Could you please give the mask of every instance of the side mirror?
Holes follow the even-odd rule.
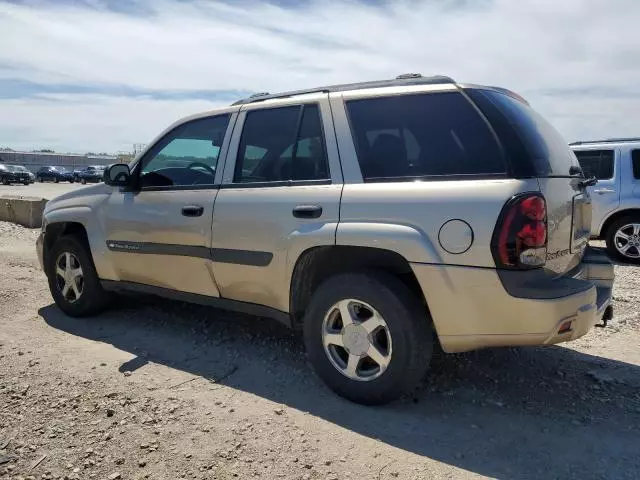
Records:
[[[126,164],[120,164],[113,164],[109,166],[105,169],[103,179],[105,184],[112,186],[129,186],[131,176],[129,166]]]

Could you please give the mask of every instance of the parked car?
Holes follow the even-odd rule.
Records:
[[[67,170],[63,167],[57,166],[46,166],[39,169],[36,174],[36,177],[39,182],[52,181],[56,183],[63,181],[67,182],[74,183],[75,179],[74,180],[73,172]]]
[[[79,174],[84,170],[80,168],[78,169],[74,169],[72,173],[74,178],[75,183],[76,182],[79,182]]]
[[[20,183],[26,185],[32,183],[28,171],[25,167],[13,165],[0,164],[0,182],[4,185],[8,185],[14,183]]]
[[[503,89],[461,84],[449,78],[408,75],[393,80],[334,86],[274,95],[256,95],[227,107],[182,119],[167,129],[131,165],[115,164],[105,170],[105,183],[62,195],[46,204],[42,231],[35,245],[55,302],[61,310],[74,317],[94,315],[109,305],[110,292],[132,290],[271,317],[302,331],[308,357],[320,377],[336,392],[357,403],[382,404],[415,387],[427,370],[435,343],[448,353],[495,346],[547,345],[576,339],[612,315],[611,298],[614,270],[607,256],[588,249],[591,203],[577,161],[565,140],[519,96]]]
[[[102,181],[104,173],[105,166],[97,165],[95,166],[89,166],[85,169],[80,171],[77,175],[76,180],[83,184],[90,183],[97,183]]]
[[[574,142],[571,146],[579,161],[586,177],[597,177],[597,184],[589,188],[593,204],[593,209],[591,233],[593,237],[606,240],[607,249],[610,255],[625,262],[640,264],[640,138],[629,138],[594,141]]]

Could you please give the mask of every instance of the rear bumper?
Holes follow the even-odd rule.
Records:
[[[553,344],[573,340],[585,335],[594,325],[600,322],[611,301],[614,276],[613,266],[606,256],[589,250],[572,278],[560,278],[554,281],[556,286],[554,295],[549,294],[555,290],[546,285],[543,295],[536,295],[534,290],[531,297],[516,297],[507,292],[496,270],[482,268],[412,264],[412,268],[425,295],[442,348],[448,352],[461,352],[485,347]]]

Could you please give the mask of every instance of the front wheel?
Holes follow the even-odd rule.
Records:
[[[2,184],[5,185],[9,185],[9,180],[7,178],[3,178],[2,180]]]
[[[57,177],[54,179],[54,183],[59,183],[59,179]]]
[[[52,247],[48,255],[47,275],[50,291],[57,306],[65,313],[73,317],[83,317],[99,313],[106,307],[109,297],[108,293],[102,288],[88,248],[77,236],[64,236],[57,240]]]
[[[640,264],[640,215],[631,215],[616,220],[609,228],[607,232],[606,239],[607,249],[610,255],[624,262],[635,264]]]
[[[313,295],[304,317],[304,339],[308,358],[318,374],[329,387],[340,395],[354,402],[371,405],[387,403],[414,389],[423,377],[428,367],[433,348],[431,324],[428,314],[421,301],[401,282],[395,277],[381,273],[362,274],[354,273],[335,276],[324,282]]]
[[[87,179],[82,178],[81,183],[81,184],[85,185],[87,183],[86,180]]]

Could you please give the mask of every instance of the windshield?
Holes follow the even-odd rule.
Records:
[[[28,170],[23,166],[15,166],[15,171],[22,172],[24,172]]]

